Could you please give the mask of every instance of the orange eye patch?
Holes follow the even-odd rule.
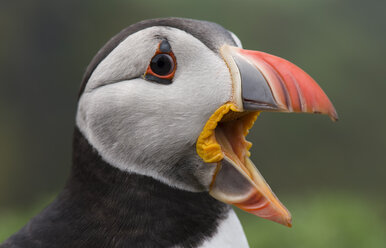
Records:
[[[148,66],[144,76],[145,80],[154,81],[158,83],[165,84],[171,84],[176,70],[176,59],[169,43],[166,39],[161,41],[155,54],[152,58]]]

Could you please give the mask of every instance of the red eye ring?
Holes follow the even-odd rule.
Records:
[[[166,84],[170,84],[174,76],[177,66],[176,59],[171,49],[170,45],[166,39],[163,39],[160,43],[156,52],[152,58],[149,64],[145,73],[144,78],[150,81],[155,81],[159,83]]]

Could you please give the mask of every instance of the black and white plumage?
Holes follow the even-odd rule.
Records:
[[[243,235],[240,224],[229,206],[216,200],[205,192],[200,192],[204,187],[194,175],[213,169],[207,166],[200,172],[195,163],[200,158],[179,157],[171,158],[172,154],[161,159],[148,160],[166,152],[157,147],[146,147],[130,133],[120,141],[110,139],[116,139],[124,134],[100,137],[107,143],[107,148],[99,145],[98,134],[92,133],[98,129],[92,125],[107,125],[101,132],[115,132],[113,125],[118,116],[127,115],[134,117],[126,121],[121,120],[122,125],[131,131],[140,126],[148,136],[144,143],[151,143],[160,138],[158,146],[167,146],[168,134],[161,131],[179,125],[186,131],[189,120],[184,123],[178,123],[166,116],[169,110],[154,117],[154,110],[157,106],[157,97],[159,93],[152,95],[150,91],[163,86],[143,81],[140,77],[143,73],[161,37],[167,36],[175,51],[179,42],[181,51],[185,46],[193,57],[195,53],[210,53],[210,60],[221,60],[216,53],[222,41],[235,45],[231,33],[214,23],[173,18],[145,21],[128,27],[110,40],[98,53],[89,65],[81,87],[77,126],[74,135],[74,151],[72,173],[64,189],[54,202],[29,222],[26,226],[4,243],[0,247],[27,247],[31,248],[56,247],[216,247],[210,244],[211,237],[215,235],[222,223],[227,222],[232,226],[239,225],[227,241],[231,242],[236,238],[247,244],[244,236],[236,237],[238,234]],[[121,98],[133,99],[126,104],[134,107],[125,111],[110,105],[105,109],[111,113],[103,113],[99,108],[106,104],[104,100],[115,106],[120,99],[118,96],[111,100],[113,94],[118,94],[126,87],[129,94]],[[167,149],[183,154],[190,148],[194,148],[194,140],[183,140]],[[149,89],[143,88],[149,98],[142,97],[134,98],[130,94],[141,94],[131,87],[138,87],[137,83],[149,84]],[[105,115],[91,123],[83,124],[83,118],[92,110],[92,114]],[[160,168],[160,173],[168,183],[163,183],[151,177],[153,172],[142,171],[156,169]],[[188,94],[173,99],[173,92],[165,93],[171,105],[188,96]],[[114,89],[109,89],[111,82],[127,80],[128,84]],[[125,151],[118,147],[128,140],[132,140],[132,146]],[[180,190],[176,185],[181,178],[184,182]],[[147,167],[139,169],[136,164],[147,163]],[[96,97],[98,102],[87,103],[91,97]],[[93,88],[99,88],[99,94],[91,94]],[[179,67],[183,67],[183,60],[178,59]],[[195,131],[198,137],[201,127],[197,127]],[[185,66],[198,67],[196,62]],[[143,109],[137,105],[149,103]],[[131,123],[135,118],[143,123]],[[117,158],[119,153],[128,157]],[[210,111],[202,119],[208,119]],[[108,150],[113,147],[117,147],[117,151]],[[155,131],[147,125],[156,126]],[[183,189],[192,187],[192,192]],[[130,165],[124,169],[128,160]],[[105,91],[110,91],[110,95],[106,95]],[[82,98],[86,93],[89,98]],[[218,247],[225,247],[220,242]],[[170,182],[169,176],[175,178]]]
[[[2,244],[0,248],[119,247],[249,247],[242,228],[233,210],[227,203],[235,204],[241,208],[263,203],[264,213],[255,209],[250,210],[255,214],[290,226],[290,215],[277,199],[245,155],[249,146],[241,141],[260,110],[289,111],[299,111],[287,101],[293,97],[289,92],[284,105],[269,77],[270,71],[252,69],[252,60],[243,60],[240,41],[233,33],[214,23],[180,18],[165,18],[143,21],[128,27],[111,39],[97,54],[88,67],[81,86],[73,145],[73,164],[71,174],[63,190],[51,204],[19,231]],[[176,70],[166,83],[163,77],[146,77],[150,62],[159,52],[162,42],[167,42],[166,49],[174,59]],[[331,109],[322,107],[311,110],[335,116]],[[236,125],[242,132],[231,136],[228,125]],[[235,148],[225,148],[234,141],[243,152],[240,156]],[[221,147],[222,154],[217,153],[217,160],[212,160],[216,152],[207,147]],[[210,126],[211,120],[216,117],[218,128]],[[252,98],[245,99],[247,87]],[[216,135],[217,140],[204,139]],[[311,112],[301,107],[300,112]],[[229,122],[220,123],[223,117]],[[255,201],[251,203],[251,193]],[[255,53],[256,68],[258,61]]]

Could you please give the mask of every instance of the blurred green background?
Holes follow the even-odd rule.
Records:
[[[368,0],[305,0],[183,1],[179,0],[169,1],[73,1],[26,0],[22,1],[0,1],[0,243],[21,227],[59,192],[69,172],[71,157],[71,143],[78,89],[83,72],[91,58],[108,39],[125,27],[143,19],[171,16],[187,17],[217,22],[238,35],[245,48],[264,51],[287,59],[301,67],[316,79],[333,102],[340,116],[340,122],[332,123],[326,116],[265,113],[261,115],[249,137],[253,143],[252,158],[273,189],[292,213],[294,227],[289,229],[245,213],[238,212],[252,247],[386,247],[386,116],[385,111],[386,1]]]

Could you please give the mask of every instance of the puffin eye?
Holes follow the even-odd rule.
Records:
[[[170,45],[166,39],[161,41],[155,54],[152,58],[146,71],[144,77],[146,80],[151,81],[162,84],[171,84],[176,70],[176,59],[171,49]]]
[[[159,76],[164,76],[168,75],[173,72],[174,67],[174,63],[173,59],[170,55],[166,54],[156,54],[152,59],[150,63],[150,67],[151,69],[154,73],[155,74]]]

